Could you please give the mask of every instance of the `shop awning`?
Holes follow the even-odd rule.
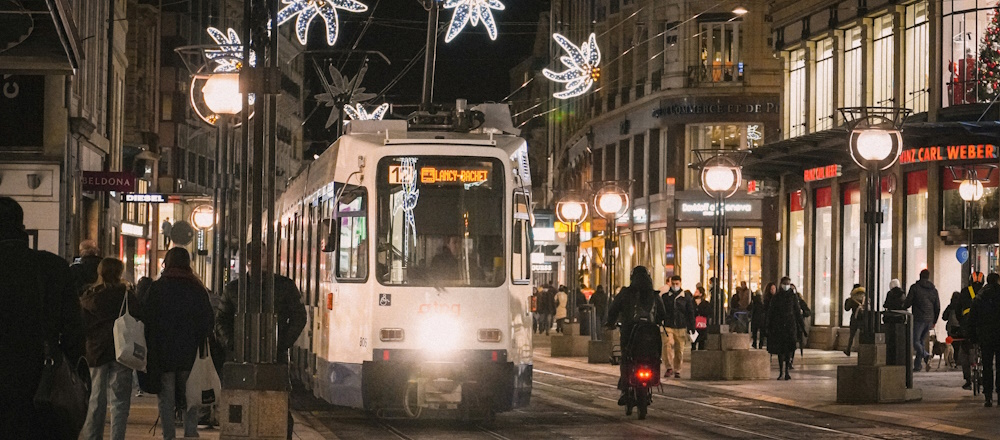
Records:
[[[849,136],[844,128],[837,128],[813,133],[772,143],[753,149],[744,161],[743,172],[745,177],[749,179],[778,179],[782,174],[791,173],[799,173],[803,170],[821,166],[836,164],[846,165],[852,161],[845,145]]]
[[[71,9],[67,0],[0,0],[0,74],[19,74],[40,75],[57,73],[72,74],[78,66],[82,55],[78,46],[78,37],[75,25],[72,20]]]

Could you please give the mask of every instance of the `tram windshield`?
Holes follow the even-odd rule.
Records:
[[[503,239],[504,177],[502,162],[486,158],[429,156],[383,157],[378,166],[376,277],[385,285],[496,287],[505,281],[504,243]]]

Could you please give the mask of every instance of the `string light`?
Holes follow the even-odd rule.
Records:
[[[218,49],[205,49],[204,52],[206,58],[218,64],[212,71],[216,73],[225,73],[238,72],[241,70],[243,61],[243,46],[238,34],[234,29],[228,27],[227,34],[214,27],[209,27],[205,30],[218,45]],[[256,66],[256,56],[254,51],[250,51],[250,66]]]
[[[367,11],[367,6],[356,0],[282,0],[283,4],[288,5],[278,12],[277,19],[279,26],[290,20],[297,15],[296,24],[296,34],[299,41],[302,45],[307,45],[307,32],[312,20],[318,15],[322,17],[326,24],[327,34],[327,44],[332,47],[335,43],[338,35],[339,20],[337,9],[358,13]]]
[[[591,33],[587,41],[578,47],[561,34],[555,33],[552,38],[570,55],[560,57],[560,61],[569,68],[565,71],[556,73],[546,68],[542,72],[545,77],[553,81],[567,84],[565,90],[552,95],[559,100],[579,96],[588,91],[600,76],[600,52],[596,42],[596,33]]]
[[[459,35],[466,25],[470,23],[474,28],[481,20],[491,40],[496,40],[497,36],[497,30],[496,23],[491,10],[504,10],[505,6],[498,0],[446,0],[442,8],[449,9],[455,9],[450,23],[448,32],[445,38],[445,42],[449,42]]]
[[[355,106],[347,105],[343,109],[352,120],[382,120],[384,116],[389,108],[389,103],[383,103],[375,109],[372,113],[368,113],[362,104],[356,104]]]

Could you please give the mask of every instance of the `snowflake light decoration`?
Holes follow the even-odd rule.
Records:
[[[334,66],[329,65],[330,81],[324,76],[320,77],[326,93],[314,95],[318,101],[323,103],[328,107],[334,108],[339,111],[332,111],[326,124],[327,129],[340,119],[340,109],[347,110],[350,106],[362,101],[366,101],[374,98],[377,94],[365,92],[365,88],[359,86],[367,70],[367,65],[363,65],[356,76],[349,81]]]
[[[337,9],[358,13],[367,11],[367,6],[356,0],[282,0],[283,4],[287,5],[278,12],[277,19],[279,26],[290,20],[297,15],[296,26],[296,32],[299,42],[305,46],[307,42],[307,32],[312,20],[318,15],[322,17],[326,24],[327,34],[327,44],[332,47],[337,39],[339,23]]]
[[[600,76],[600,61],[601,57],[596,38],[596,34],[591,33],[587,41],[578,47],[560,33],[554,33],[553,38],[569,55],[560,57],[560,61],[569,68],[565,71],[556,73],[548,69],[543,69],[543,75],[554,82],[567,83],[565,90],[553,94],[554,98],[565,99],[579,96],[588,91]]]
[[[372,112],[369,114],[362,104],[357,104],[353,107],[349,105],[345,106],[344,110],[352,120],[382,120],[389,108],[389,103],[383,103]]]
[[[401,208],[404,214],[404,232],[403,230],[404,247],[403,252],[404,260],[409,260],[410,244],[410,237],[416,244],[417,237],[416,233],[415,220],[413,211],[417,205],[419,197],[419,189],[417,189],[416,166],[417,158],[413,157],[404,157],[400,159],[401,164],[400,175],[402,178],[403,194],[402,203],[395,208],[394,213],[395,216]]]
[[[218,65],[212,71],[216,73],[224,73],[239,72],[243,64],[243,46],[238,34],[234,29],[228,27],[227,34],[214,27],[207,27],[207,32],[218,45],[217,49],[204,49],[204,56]],[[250,66],[256,66],[256,57],[255,52],[251,51],[250,56]]]
[[[471,21],[472,27],[477,26],[481,20],[484,25],[491,40],[496,40],[497,36],[497,30],[496,23],[491,10],[504,10],[506,6],[498,0],[445,0],[443,8],[448,9],[455,9],[445,38],[445,42],[449,42],[459,35],[466,25]]]

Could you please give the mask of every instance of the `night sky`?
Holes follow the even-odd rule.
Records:
[[[341,52],[312,57],[326,72],[326,63],[331,62],[347,77],[353,77],[363,58],[358,52],[347,56],[343,53],[357,44],[357,50],[379,50],[389,58],[391,66],[377,57],[370,57],[368,71],[362,84],[368,92],[385,93],[372,103],[388,102],[399,105],[420,104],[424,59],[421,49],[426,45],[427,13],[418,0],[360,0],[368,6],[368,12],[358,14],[340,11],[341,30],[334,50]],[[444,43],[444,37],[454,9],[442,9],[439,21],[445,30],[441,32],[438,42],[436,80],[434,95],[435,103],[451,106],[456,98],[466,98],[471,103],[501,100],[511,92],[509,70],[529,56],[534,42],[539,12],[549,4],[543,0],[501,0],[507,8],[501,11],[493,10],[499,33],[497,40],[490,40],[482,23],[475,27],[470,24],[451,43]],[[329,111],[323,107],[310,116],[306,123],[307,139],[326,138],[325,122]],[[323,36],[325,27],[319,18],[311,25],[308,51],[328,49]],[[317,86],[313,62],[307,57],[307,90]],[[316,102],[312,98],[316,91],[306,92],[306,115],[310,114]],[[396,115],[406,114],[413,110],[407,107],[396,107]],[[358,42],[358,35],[370,18],[370,25]],[[387,90],[383,89],[401,74],[398,82]],[[418,57],[407,71],[407,64]]]

